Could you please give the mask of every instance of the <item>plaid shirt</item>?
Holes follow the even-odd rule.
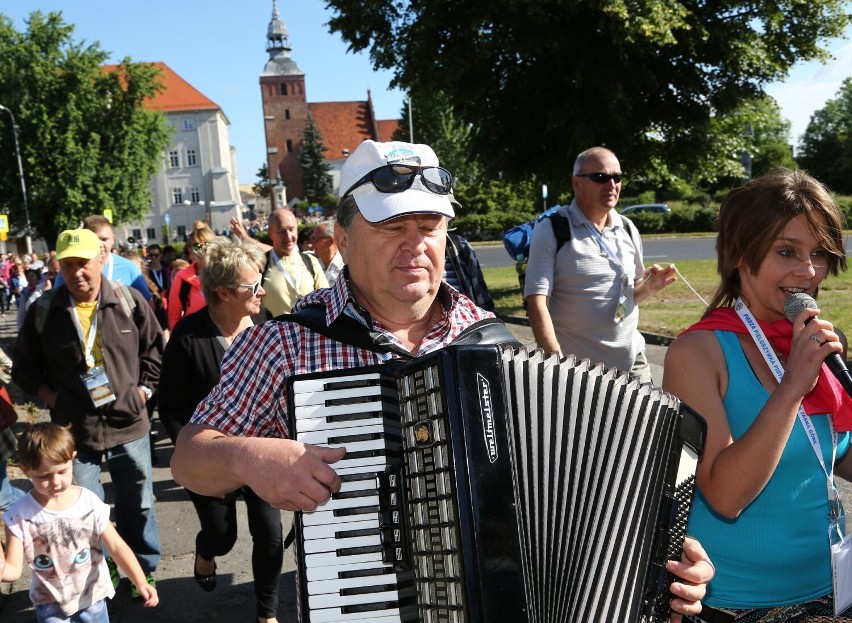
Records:
[[[298,324],[270,321],[243,331],[227,351],[222,362],[220,382],[199,405],[191,419],[192,423],[207,424],[231,436],[288,437],[287,420],[287,385],[289,377],[293,374],[367,366],[398,358],[392,354],[382,354],[338,342],[318,334]],[[417,354],[426,354],[446,346],[469,325],[494,315],[477,307],[468,299],[443,282],[437,296],[444,312],[422,340]],[[385,328],[372,320],[370,314],[353,300],[348,281],[348,271],[344,271],[331,288],[319,289],[303,297],[294,307],[294,312],[308,305],[323,305],[326,310],[326,322],[330,323],[341,314],[345,313],[363,324],[387,335],[392,342],[403,348],[403,344]]]

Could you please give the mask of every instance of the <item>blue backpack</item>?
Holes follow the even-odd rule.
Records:
[[[534,228],[536,224],[544,219],[549,218],[551,222],[557,242],[557,252],[565,242],[571,239],[571,231],[568,219],[556,213],[561,206],[555,205],[533,219],[509,229],[503,235],[504,246],[511,257],[517,261],[526,260],[529,255],[529,251]]]

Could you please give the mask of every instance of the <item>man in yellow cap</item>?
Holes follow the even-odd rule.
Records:
[[[48,405],[53,422],[70,426],[78,448],[73,467],[75,481],[104,498],[100,477],[102,459],[106,459],[115,488],[115,517],[118,531],[131,547],[151,584],[160,558],[160,545],[154,506],[148,420],[145,404],[158,382],[164,341],[162,332],[149,305],[136,290],[102,277],[104,255],[98,235],[87,229],[64,230],[58,237],[56,251],[64,284],[46,292],[28,309],[14,348],[13,379],[27,392],[37,396]]]

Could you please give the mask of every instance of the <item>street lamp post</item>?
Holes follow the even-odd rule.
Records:
[[[18,169],[23,199],[23,203],[26,222],[25,241],[27,254],[32,254],[31,226],[28,208],[28,200],[24,175],[22,165],[18,135],[18,127],[14,115],[10,109],[0,104],[0,110],[4,110],[9,113],[11,119],[17,160]]]

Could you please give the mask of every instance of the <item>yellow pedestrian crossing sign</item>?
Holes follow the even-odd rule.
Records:
[[[0,214],[0,233],[8,233],[9,231],[8,215],[4,215]]]

